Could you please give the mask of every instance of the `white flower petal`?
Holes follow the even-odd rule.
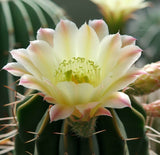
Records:
[[[126,73],[131,66],[136,62],[141,55],[142,49],[141,50],[138,46],[132,45],[128,45],[130,46],[124,46],[126,47],[122,48],[120,52],[121,52],[121,54],[117,63],[113,72],[116,74],[113,74],[113,77],[117,77],[117,78],[121,76]]]
[[[5,70],[6,70],[12,74],[16,76],[21,76],[25,74],[30,74],[23,66],[17,63],[13,62],[11,63],[9,63],[2,68]]]
[[[81,114],[84,115],[87,113],[88,113],[100,103],[98,102],[91,102],[87,104],[81,104],[76,106],[76,107]]]
[[[76,40],[77,50],[77,56],[79,57],[83,57],[87,59],[94,60],[96,59],[99,42],[99,39],[96,33],[93,28],[92,28],[86,24],[83,24],[80,28],[78,32]]]
[[[20,64],[29,72],[36,77],[39,78],[41,77],[41,73],[39,72],[38,68],[35,67],[31,60],[30,56],[28,54],[28,50],[24,49],[20,49],[16,50],[12,50],[11,53],[12,57]]]
[[[108,116],[112,117],[112,116],[109,110],[105,108],[101,107],[96,111],[96,112],[94,116]],[[92,116],[91,115],[91,117],[92,117]]]
[[[45,94],[41,93],[36,93],[39,95],[43,97],[45,101],[46,100],[48,103],[52,103],[56,104],[56,102],[55,98],[54,98],[50,96],[46,96]]]
[[[41,40],[46,41],[49,45],[53,47],[53,40],[54,34],[54,30],[49,28],[40,28],[37,33],[37,40]]]
[[[73,82],[61,82],[56,85],[56,86],[58,90],[57,93],[57,99],[56,97],[58,103],[69,105],[74,105],[87,104],[91,99],[91,97],[94,91],[94,87],[91,85],[87,83],[77,84],[76,84]]]
[[[102,68],[102,72],[103,76],[106,76],[114,67],[114,66],[117,62],[118,58],[119,58],[121,53],[120,52],[121,47],[122,43],[121,41],[120,34],[118,33],[114,35],[109,35],[104,38],[100,44],[99,54],[98,61],[100,65]]]
[[[112,66],[112,70],[110,70],[110,71],[106,76],[104,80],[105,85],[107,84],[108,85],[115,81],[118,81],[116,80],[121,79],[122,76],[126,74],[126,73],[136,60],[140,57],[141,53],[142,50],[138,47],[133,45],[130,45],[125,47],[120,50],[121,56],[120,54],[119,58],[114,66]]]
[[[89,26],[91,26],[96,32],[100,40],[102,40],[105,36],[109,35],[108,27],[106,23],[105,24],[104,20],[90,20],[89,22]]]
[[[108,94],[108,95],[113,92],[124,89],[126,87],[130,84],[136,80],[139,75],[144,74],[144,72],[142,71],[136,71],[134,72],[130,72],[126,74],[118,79],[114,81],[111,79],[109,82],[109,80],[104,82],[100,88],[103,87],[103,90],[101,91],[105,90],[104,93],[104,94]]]
[[[117,108],[131,107],[131,103],[129,98],[128,95],[124,94],[126,93],[120,92],[116,92],[112,93],[109,97],[108,95],[107,97],[102,99],[102,102],[104,107]]]
[[[90,118],[95,117],[93,116],[98,116],[103,115],[112,116],[109,110],[103,107],[105,106],[103,105],[102,101],[98,102],[94,102],[96,103],[98,103],[93,106],[92,107],[90,110]]]
[[[42,92],[46,95],[48,96],[55,97],[55,90],[53,85],[49,85],[46,81],[38,79],[30,75],[23,75],[20,80],[19,86],[20,85],[22,85],[27,88],[38,90]]]
[[[53,106],[52,106],[49,112],[50,118],[50,120],[51,122],[56,121],[62,119],[64,119],[68,117],[73,113],[74,109],[73,107],[64,106],[64,105],[57,104]]]
[[[38,41],[32,41],[29,46],[28,49],[28,53],[34,65],[38,68],[42,75],[46,76],[49,80],[53,81],[54,80],[53,78],[55,75],[55,70],[59,64],[59,59],[55,52],[53,51],[53,47],[52,49],[45,41],[36,40]]]
[[[122,35],[121,37],[122,41],[122,47],[129,45],[135,45],[135,43],[136,39],[134,37],[126,35]]]
[[[63,59],[69,59],[76,56],[75,53],[76,55],[76,47],[75,42],[77,38],[76,37],[78,29],[76,25],[72,22],[68,20],[61,20],[57,25],[55,30],[54,39],[54,50],[58,53],[59,53],[63,61]]]

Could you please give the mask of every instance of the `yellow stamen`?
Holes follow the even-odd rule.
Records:
[[[100,78],[100,70],[99,66],[95,65],[95,63],[94,62],[90,60],[86,60],[85,58],[78,57],[76,58],[74,57],[67,61],[65,60],[61,63],[56,71],[56,82],[68,81],[72,81],[77,84],[80,83],[89,83],[95,86],[97,85]]]

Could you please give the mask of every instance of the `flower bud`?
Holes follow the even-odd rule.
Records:
[[[136,81],[129,86],[130,88],[127,90],[125,91],[129,94],[138,95],[136,96],[149,94],[155,91],[160,88],[160,61],[157,61],[159,62],[149,64],[145,66],[144,65],[143,71],[147,73],[145,74],[143,74],[138,77]]]
[[[160,100],[158,100],[149,104],[143,104],[143,107],[148,115],[155,117],[160,117]]]

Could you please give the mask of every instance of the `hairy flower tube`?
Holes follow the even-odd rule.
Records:
[[[31,41],[29,46],[25,49],[16,49],[11,51],[11,55],[17,61],[6,64],[3,68],[15,76],[21,76],[19,84],[32,89],[39,90],[44,97],[44,99],[53,105],[50,109],[50,120],[53,121],[70,117],[75,117],[82,121],[86,121],[96,116],[103,115],[111,116],[111,114],[106,107],[113,108],[118,108],[131,107],[130,99],[126,94],[120,91],[134,81],[135,81],[138,75],[143,73],[140,71],[135,71],[131,70],[131,67],[140,56],[142,51],[139,47],[135,45],[135,38],[130,36],[117,34],[109,35],[107,24],[102,20],[95,20],[89,21],[89,24],[84,24],[79,28],[72,22],[68,20],[61,20],[56,26],[55,30],[43,28],[39,29],[37,36],[37,40]]]
[[[132,13],[135,12],[135,11],[146,7],[149,6],[149,3],[144,1],[144,0],[112,0],[90,0],[93,2],[98,5],[99,8],[110,27],[110,29],[115,29],[115,31],[117,32],[116,30],[120,30],[124,25],[124,22],[130,18],[132,17]]]

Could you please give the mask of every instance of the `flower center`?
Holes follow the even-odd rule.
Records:
[[[90,60],[86,60],[85,58],[78,57],[76,58],[74,57],[69,60],[65,60],[61,63],[56,71],[56,82],[68,81],[72,81],[76,83],[76,84],[81,83],[89,83],[95,86],[96,85],[98,84],[100,77],[100,71],[101,71],[98,65],[97,64],[96,66],[94,62]]]

